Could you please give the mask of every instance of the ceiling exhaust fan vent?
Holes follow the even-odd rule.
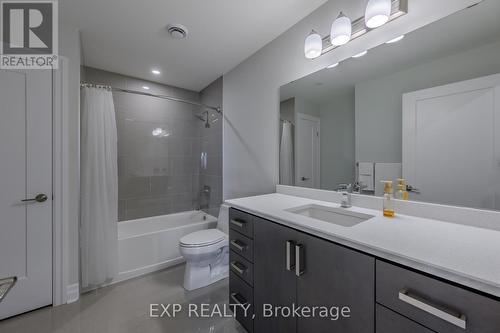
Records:
[[[177,39],[185,39],[188,35],[188,31],[186,27],[180,24],[170,24],[167,26],[167,30],[172,38]]]

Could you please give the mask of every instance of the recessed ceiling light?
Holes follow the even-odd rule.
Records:
[[[386,44],[389,44],[396,43],[404,39],[405,37],[405,35],[402,35],[386,42]]]
[[[162,73],[160,71],[156,69],[153,69],[151,70],[152,74],[156,75],[160,75]]]
[[[149,90],[151,88],[148,86],[143,86],[142,88],[145,90]]]
[[[339,64],[339,62],[335,63],[334,63],[326,67],[329,69],[331,69],[337,67]]]
[[[365,56],[368,52],[369,51],[364,51],[362,52],[357,54],[351,57],[355,58],[359,58]]]

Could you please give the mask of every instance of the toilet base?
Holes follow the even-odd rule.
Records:
[[[193,263],[188,261],[186,264],[183,287],[187,290],[190,291],[204,287],[228,277],[229,275],[229,252],[227,247],[225,247],[212,264],[204,265],[199,265],[199,263]]]

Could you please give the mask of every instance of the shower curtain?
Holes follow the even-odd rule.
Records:
[[[81,183],[80,196],[81,200],[80,215],[80,242],[82,287],[98,286],[110,280],[116,276],[118,268],[117,214],[118,208],[117,140],[117,132],[112,92],[105,88],[83,87],[81,91]]]
[[[284,121],[282,127],[282,132],[280,148],[280,184],[285,185],[293,185],[294,181],[293,164],[294,164],[293,157],[293,147],[292,124],[288,121]]]

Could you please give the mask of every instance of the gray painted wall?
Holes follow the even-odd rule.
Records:
[[[388,40],[411,31],[473,4],[475,0],[444,0],[437,2],[433,0],[410,1],[410,9],[409,14],[358,39],[314,61],[305,60],[303,53],[303,41],[312,28],[325,36],[329,33],[332,20],[341,10],[353,17],[363,17],[365,1],[331,0],[243,62],[224,76],[224,100],[223,105],[225,112],[224,135],[224,198],[232,198],[274,192],[278,181],[279,163],[278,155],[279,139],[279,88],[283,85],[323,68],[332,63],[343,60],[366,49],[379,45]]]
[[[392,74],[388,76],[382,77],[356,85],[355,104],[356,161],[389,162],[401,163],[402,159],[402,97],[404,93],[470,79],[493,74],[500,73],[500,43],[489,44]]]
[[[352,91],[333,97],[331,103],[320,105],[321,131],[321,188],[328,190],[336,190],[339,183],[354,183],[355,169],[355,156],[354,152],[355,146],[354,139],[355,141],[354,129],[355,125],[354,106],[354,88]]]

